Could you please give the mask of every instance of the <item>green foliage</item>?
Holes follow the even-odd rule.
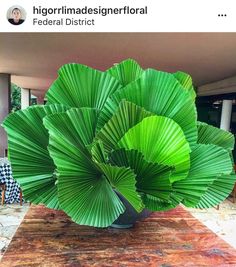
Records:
[[[103,72],[78,64],[66,64],[59,71],[59,76],[49,89],[47,93],[48,102],[46,106],[34,106],[10,115],[2,124],[8,134],[9,147],[14,176],[23,189],[25,198],[36,204],[41,203],[51,208],[64,210],[76,223],[99,227],[109,226],[126,210],[118,195],[120,194],[140,213],[144,207],[154,212],[172,209],[182,202],[185,206],[202,208],[215,206],[225,199],[231,191],[235,180],[231,158],[231,154],[234,144],[234,137],[229,133],[209,125],[197,122],[195,99],[196,95],[190,75],[182,72],[172,74],[151,69],[143,70],[134,60],[128,59]]]
[[[16,85],[12,83],[11,86],[11,112],[13,112],[17,111],[21,109],[21,88]]]

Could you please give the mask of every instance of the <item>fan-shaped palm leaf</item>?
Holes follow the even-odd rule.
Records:
[[[59,76],[55,82],[51,86],[47,94],[48,104],[59,103],[67,105],[71,107],[89,107],[94,108],[101,109],[105,103],[108,97],[112,94],[118,89],[122,87],[120,83],[113,77],[107,73],[101,72],[99,71],[80,64],[65,64],[59,71]]]
[[[106,150],[110,151],[116,147],[117,143],[124,135],[127,131],[135,125],[140,122],[145,118],[154,114],[148,112],[143,108],[136,105],[130,102],[125,101],[121,101],[121,102],[116,112],[103,128],[97,133],[96,138],[102,140],[103,143]]]
[[[155,196],[148,194],[142,194],[142,198],[143,202],[148,209],[152,211],[164,211],[175,208],[180,202],[181,200],[181,198],[177,199],[177,198],[166,200],[161,199]],[[172,197],[172,194],[171,195]]]
[[[91,147],[91,152],[93,161],[97,163],[108,163],[108,156],[104,148],[103,142],[101,140],[97,140],[93,142],[90,147]]]
[[[188,177],[184,180],[173,183],[173,187],[178,195],[184,198],[184,203],[186,206],[193,207],[199,202],[201,197],[204,193],[212,184],[216,179],[217,175],[229,175],[232,171],[232,165],[231,160],[227,151],[219,147],[214,145],[210,145],[198,144],[191,153],[191,164],[189,173]]]
[[[147,162],[144,157],[139,151],[135,150],[130,150],[121,149],[113,151],[110,155],[109,160],[113,165],[129,167],[133,170],[137,177],[136,178],[137,182],[136,186],[138,191],[151,194],[156,196],[161,199],[168,200],[171,192],[173,191],[170,181],[170,176],[173,169],[172,167],[161,165],[157,163]]]
[[[198,122],[198,143],[205,144],[214,144],[228,150],[233,150],[234,146],[234,141],[235,143],[234,137],[231,133],[207,124],[206,123]]]
[[[141,197],[139,195],[136,190],[136,180],[135,178],[136,176],[133,171],[129,168],[114,166],[108,164],[100,163],[98,165],[101,169],[102,171],[109,181],[112,187],[122,195],[126,198],[127,201],[135,208],[137,212],[141,212],[144,207],[142,203]]]
[[[195,91],[192,83],[192,79],[191,76],[183,72],[179,71],[173,74],[176,79],[178,80],[185,90],[187,90],[191,96],[191,97],[194,102],[196,97],[196,93]]]
[[[47,115],[66,111],[67,107],[60,105],[50,105],[48,106],[32,106],[25,110],[19,111],[10,115],[3,123],[3,126],[8,134],[8,148],[9,148],[11,164],[13,169],[14,177],[20,185],[24,193],[24,198],[36,204],[44,204],[50,208],[57,208],[59,207],[57,195],[57,188],[55,184],[56,180],[55,166],[47,150],[49,136],[47,131],[43,125],[43,118]]]
[[[131,59],[128,59],[116,64],[111,68],[106,71],[108,73],[114,77],[124,86],[133,81],[134,81],[142,75],[143,71],[143,70],[135,60]]]
[[[231,192],[233,188],[236,181],[236,177],[234,173],[230,175],[221,175],[217,177],[214,181],[208,188],[205,193],[201,196],[200,200],[195,207],[198,208],[208,208],[216,206],[226,199],[226,198]]]
[[[171,182],[178,180],[184,179],[188,173],[190,164],[190,155],[189,157],[190,150],[189,145],[185,138],[184,134],[180,127],[172,120],[168,118],[160,116],[151,116],[144,119],[139,123],[129,130],[122,138],[118,143],[118,147],[128,149],[128,150],[135,149],[142,153],[147,161],[161,164],[169,166],[174,166],[176,170],[171,177]]]

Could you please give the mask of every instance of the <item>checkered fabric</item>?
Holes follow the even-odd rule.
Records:
[[[8,160],[4,159],[5,160],[0,160],[0,185],[1,183],[6,185],[5,199],[5,203],[7,204],[11,204],[16,202],[19,203],[20,201],[20,188],[17,182],[13,179],[11,166]],[[0,190],[0,197],[2,193],[1,187]]]

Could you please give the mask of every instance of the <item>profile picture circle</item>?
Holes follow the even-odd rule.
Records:
[[[13,25],[19,25],[23,23],[24,23],[24,22],[26,18],[26,12],[24,8],[20,6],[16,5],[15,5],[11,7],[10,7],[7,12],[7,16],[8,22],[12,24]]]

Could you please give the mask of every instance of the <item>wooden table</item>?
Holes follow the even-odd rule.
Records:
[[[63,212],[50,210],[42,206],[31,206],[28,212],[5,253],[0,265],[1,267],[48,266],[62,267],[97,266],[111,266],[118,267],[130,266],[149,267],[192,266],[196,267],[205,266],[236,266],[236,250],[229,245],[217,236],[181,207],[175,209],[167,212],[154,213],[148,218],[141,222],[138,222],[133,229],[121,230],[109,228],[105,229],[80,226],[72,222]]]

